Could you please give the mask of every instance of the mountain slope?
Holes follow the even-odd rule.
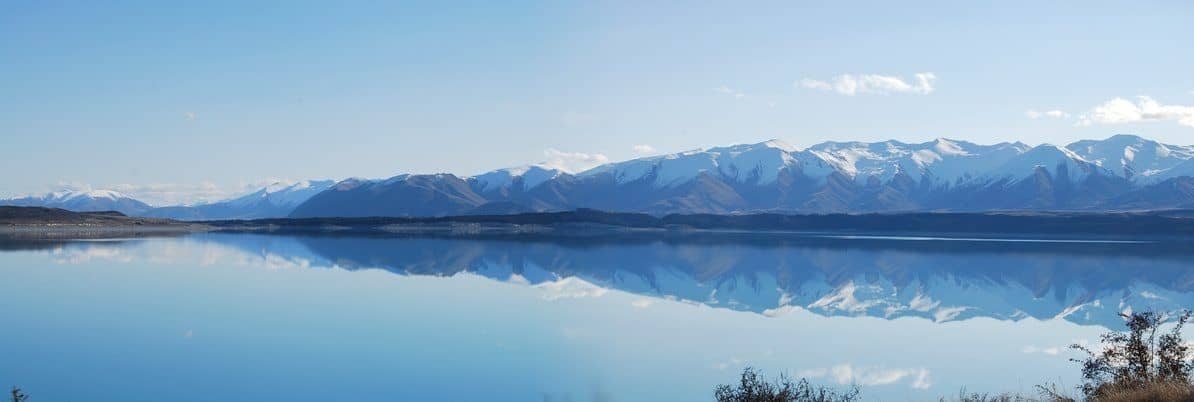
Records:
[[[1194,147],[1163,144],[1133,135],[1116,135],[1104,140],[1088,140],[1078,141],[1066,146],[1068,150],[1120,177],[1145,184],[1153,184],[1174,176],[1174,168],[1194,157]]]
[[[732,213],[764,211],[809,213],[938,210],[976,211],[987,210],[1081,210],[1123,208],[1148,209],[1194,204],[1180,183],[1129,197],[1130,193],[1173,179],[1194,175],[1194,147],[1162,144],[1135,136],[1119,135],[1102,140],[1080,141],[1064,146],[1045,144],[1033,147],[1018,142],[983,145],[944,138],[922,143],[884,142],[825,142],[802,150],[777,140],[668,154],[610,163],[574,175],[540,165],[502,169],[470,177],[450,175],[402,175],[386,180],[354,180],[341,183],[296,208],[292,216],[436,216],[461,214],[567,210],[580,208],[660,214],[679,213]]]
[[[80,212],[115,211],[128,215],[139,215],[152,208],[148,205],[127,195],[115,191],[107,190],[73,191],[64,191],[51,193],[41,196],[30,196],[0,200],[0,205],[9,206],[24,206],[54,208],[64,209],[69,211]]]
[[[348,217],[461,215],[484,204],[488,201],[474,192],[467,181],[451,174],[436,174],[432,175],[401,175],[382,181],[372,181],[357,179],[345,180],[318,194],[298,206],[289,216],[298,218],[327,216]]]
[[[275,183],[243,196],[228,200],[207,204],[191,206],[174,206],[157,208],[144,212],[143,216],[190,220],[245,219],[285,217],[290,214],[296,207],[315,195],[331,187],[336,182],[329,180],[306,180],[293,184]]]

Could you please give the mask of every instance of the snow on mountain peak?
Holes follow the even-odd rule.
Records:
[[[793,154],[797,152],[796,148],[780,140],[771,140],[754,144],[744,144],[695,150],[636,159],[603,165],[580,174],[583,178],[605,173],[612,174],[618,183],[632,182],[652,176],[654,185],[660,187],[670,187],[691,181],[703,173],[718,175],[740,182],[753,181],[760,184],[770,183],[776,180],[780,171],[798,163]]]
[[[80,190],[67,189],[49,193],[41,197],[46,200],[50,200],[63,202],[67,201],[87,199],[92,199],[96,200],[103,199],[108,200],[131,199],[131,197],[122,193],[112,190],[95,189],[87,190]]]
[[[799,151],[797,148],[782,140],[778,139],[772,139],[759,144],[766,147],[779,149],[790,153]]]
[[[969,155],[971,154],[957,142],[944,138],[939,138],[934,141],[933,149],[938,153],[945,155],[953,155],[960,156]]]
[[[521,179],[524,190],[528,190],[564,174],[562,170],[546,166],[542,164],[533,164],[495,170],[467,178],[475,182],[482,191],[504,188],[512,185],[516,179]]]
[[[1093,163],[1106,169],[1112,174],[1131,180],[1140,180],[1146,182],[1153,182],[1173,176],[1165,173],[1176,168],[1184,162],[1194,158],[1194,147],[1163,144],[1134,135],[1126,134],[1118,134],[1103,140],[1084,140],[1075,142],[1065,147]],[[1189,172],[1176,172],[1181,175]]]
[[[224,202],[234,206],[246,206],[264,201],[275,206],[284,207],[293,207],[309,199],[318,193],[340,184],[344,184],[354,179],[349,179],[338,183],[333,180],[304,180],[296,182],[276,181],[258,189],[251,193]]]
[[[1063,167],[1066,172],[1066,179],[1072,182],[1077,182],[1092,174],[1103,174],[1107,173],[1097,165],[1067,148],[1049,144],[1043,144],[1032,148],[1014,157],[985,175],[986,179],[991,182],[1006,180],[1008,184],[1017,182],[1035,175],[1038,169],[1043,169],[1055,178]]]

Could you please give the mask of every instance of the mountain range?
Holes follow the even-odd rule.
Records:
[[[1118,135],[1102,140],[1082,140],[1063,146],[1047,144],[1031,146],[1019,142],[984,145],[944,138],[922,143],[884,142],[825,142],[801,150],[777,140],[668,154],[606,164],[586,171],[571,173],[539,164],[497,170],[473,176],[446,174],[402,174],[385,179],[349,179],[341,181],[307,181],[288,186],[274,185],[238,198],[204,205],[153,207],[111,191],[0,200],[0,204],[47,206],[78,210],[112,209],[131,215],[200,220],[297,217],[435,216],[569,210],[580,208],[657,214],[684,213],[727,214],[762,211],[792,213],[1020,210],[1121,210],[1194,208],[1194,146],[1164,144],[1134,135]]]

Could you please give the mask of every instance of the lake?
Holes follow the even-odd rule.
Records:
[[[1069,344],[1095,341],[1104,330],[1121,328],[1120,310],[1170,311],[1194,306],[1194,246],[1179,239],[1127,242],[1014,239],[737,234],[704,235],[478,238],[307,236],[226,234],[91,241],[6,240],[0,244],[0,385],[20,385],[37,401],[262,401],[266,400],[437,401],[710,401],[715,384],[734,382],[745,365],[832,385],[858,384],[867,400],[925,400],[969,391],[1034,393],[1033,385],[1053,381],[1068,390],[1079,383]]]

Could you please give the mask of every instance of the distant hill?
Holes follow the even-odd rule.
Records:
[[[130,217],[116,211],[77,212],[56,208],[34,207],[0,206],[0,226],[6,225],[15,226],[34,226],[65,225],[107,227],[151,225],[159,226],[184,225],[184,223],[163,219],[158,219]]]

